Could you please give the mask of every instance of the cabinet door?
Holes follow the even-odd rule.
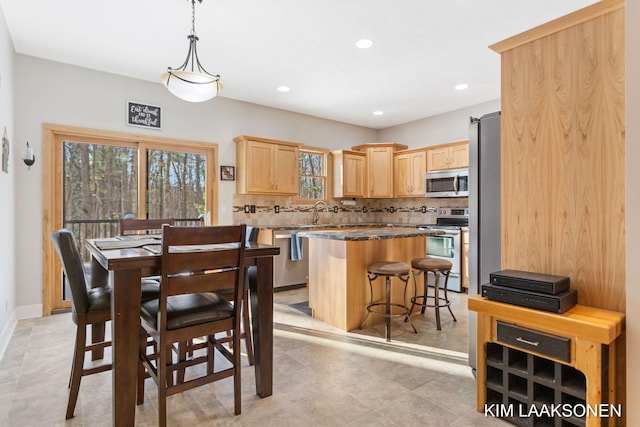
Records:
[[[343,179],[343,195],[346,197],[364,197],[365,195],[366,157],[361,155],[353,155],[345,152],[343,162],[344,162]]]
[[[468,144],[461,144],[450,147],[450,158],[451,162],[450,164],[450,168],[465,168],[469,166],[469,148]]]
[[[394,156],[394,195],[397,197],[402,197],[410,194],[411,176],[411,156],[408,154],[398,154]]]
[[[426,151],[422,151],[413,153],[410,155],[410,175],[408,179],[410,190],[410,195],[415,196],[425,196],[425,183],[426,161]]]
[[[279,193],[298,194],[298,163],[299,151],[297,147],[291,146],[274,145],[274,159],[273,163],[274,171],[274,187],[273,192]]]
[[[393,197],[393,161],[392,154],[393,152],[391,147],[376,147],[367,149],[368,161],[368,197],[381,198],[388,198]]]
[[[449,147],[443,147],[445,148],[429,149],[427,151],[427,171],[446,169],[450,168],[449,167]]]
[[[275,183],[273,173],[273,157],[274,145],[255,141],[247,141],[246,150],[246,191],[254,193],[272,193],[275,189]]]

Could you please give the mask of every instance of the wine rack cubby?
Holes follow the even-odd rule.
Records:
[[[623,415],[592,413],[588,408],[609,407],[621,408],[616,389],[616,373],[615,354],[619,350],[618,339],[624,332],[624,314],[592,307],[577,305],[562,314],[547,312],[490,300],[479,296],[472,296],[468,298],[468,309],[477,313],[476,367],[477,403],[476,408],[486,416],[502,418],[518,426],[588,427],[624,425]]]
[[[573,415],[561,418],[547,417],[544,408],[565,408],[568,413],[570,408],[586,407],[586,379],[583,373],[573,368],[551,360],[495,343],[488,343],[486,361],[486,385],[487,405],[493,405],[496,409],[492,412],[518,426],[550,426],[557,427],[586,426],[585,417],[578,417]],[[531,410],[533,404],[539,409]]]

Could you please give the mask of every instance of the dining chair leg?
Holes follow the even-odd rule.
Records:
[[[70,419],[73,418],[83,371],[86,341],[86,323],[79,318],[77,322],[76,340],[75,345],[74,358],[72,363],[68,403],[66,413],[66,419]]]
[[[166,396],[167,386],[169,383],[169,377],[167,374],[167,368],[168,362],[167,358],[172,356],[170,344],[164,348],[161,348],[158,354],[157,364],[158,378],[158,411],[159,427],[166,427]]]
[[[214,371],[215,351],[215,345],[216,341],[215,336],[207,336],[207,374],[212,375]]]
[[[252,334],[250,314],[249,299],[249,291],[245,291],[243,298],[243,320],[244,334],[245,344],[249,365],[253,366],[255,362],[253,348]]]
[[[95,323],[91,325],[91,329],[92,343],[97,343],[105,341],[105,328],[106,330],[105,322],[101,322],[99,323]],[[104,355],[104,347],[98,347],[91,351],[92,355],[91,360],[94,361],[103,359]]]
[[[147,351],[147,337],[146,330],[140,326],[139,339],[139,357],[138,366],[137,381],[138,379],[136,396],[137,394],[136,404],[140,405],[144,403],[144,383],[146,376],[146,370],[142,362],[143,358]]]
[[[178,343],[178,362],[185,362],[188,354],[193,355],[193,351],[189,349],[193,345],[192,339],[186,342],[182,342]],[[176,370],[176,384],[184,383],[185,373],[185,368],[180,368]]]
[[[234,332],[234,342],[235,346],[234,351],[234,411],[235,415],[239,415],[241,412],[241,383],[240,354],[240,342],[239,331],[237,328]]]
[[[185,369],[181,368],[182,369],[176,371],[176,382],[174,382],[174,378],[173,371],[169,372],[165,369],[165,373],[166,383],[162,383],[170,386],[184,381]],[[172,361],[173,353],[171,344],[165,348],[165,352],[164,350],[165,358],[163,362],[165,367],[171,365]],[[181,361],[187,360],[185,355],[185,359],[180,359],[180,354],[178,356]],[[179,380],[180,375],[182,375],[182,380]],[[157,366],[160,366],[160,359]],[[180,352],[180,346],[178,351]]]

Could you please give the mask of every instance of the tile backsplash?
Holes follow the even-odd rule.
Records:
[[[326,223],[357,224],[364,223],[423,224],[431,224],[436,222],[436,214],[432,208],[445,207],[468,207],[468,198],[399,198],[397,199],[355,199],[355,205],[342,205],[339,199],[332,199],[328,201],[329,212],[325,212],[323,208],[319,211],[319,224]],[[237,224],[278,226],[294,224],[311,224],[313,217],[313,204],[301,203],[293,203],[291,196],[256,195],[237,195],[233,195],[233,223]]]

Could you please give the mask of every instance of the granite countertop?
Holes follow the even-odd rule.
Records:
[[[442,230],[431,230],[402,227],[385,227],[383,228],[371,228],[332,230],[304,231],[297,233],[298,237],[316,238],[351,241],[374,240],[379,240],[401,238],[406,238],[439,235],[446,233]]]
[[[255,227],[274,230],[295,230],[306,231],[321,228],[331,228],[335,229],[354,228],[389,228],[394,227],[413,228],[417,226],[414,224],[404,224],[382,223],[327,223],[325,224],[321,223],[319,224],[298,224],[276,225],[255,225]]]

